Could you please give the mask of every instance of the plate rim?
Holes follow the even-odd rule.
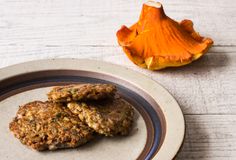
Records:
[[[185,133],[185,122],[183,114],[181,109],[179,105],[175,99],[162,85],[143,74],[123,66],[102,61],[93,60],[85,59],[63,58],[57,59],[51,59],[37,60],[21,63],[6,67],[0,69],[0,81],[10,77],[31,72],[47,70],[54,69],[68,69],[89,71],[106,74],[123,80],[128,81],[137,87],[141,89],[151,96],[156,102],[159,106],[162,111],[166,121],[166,134],[163,142],[156,155],[154,155],[153,159],[159,159],[172,160],[176,156],[182,145],[184,139]],[[113,72],[117,70],[118,72]]]

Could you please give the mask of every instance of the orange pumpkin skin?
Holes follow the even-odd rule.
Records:
[[[184,20],[179,23],[165,15],[162,5],[160,3],[151,1],[144,4],[142,10],[139,21],[130,27],[122,26],[117,32],[117,37],[119,45],[122,47],[129,59],[139,66],[145,68],[152,70],[157,70],[162,69],[168,67],[175,67],[185,65],[190,63],[195,60],[200,58],[204,53],[206,53],[213,43],[213,40],[209,38],[201,37],[198,33],[194,31],[192,21],[188,20]]]

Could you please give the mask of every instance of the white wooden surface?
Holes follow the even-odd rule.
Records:
[[[198,61],[185,67],[154,72],[141,69],[131,63],[117,45],[115,33],[122,24],[130,25],[137,20],[143,1],[125,0],[33,0],[0,0],[0,68],[14,64],[31,60],[50,58],[61,58],[66,57],[96,59],[122,65],[147,75],[165,86],[176,98],[181,106],[185,116],[187,125],[186,136],[183,148],[177,158],[179,160],[236,160],[236,15],[236,1],[232,0],[175,0],[177,1],[166,0],[162,2],[167,15],[177,20],[186,18],[194,21],[196,30],[202,34],[213,38],[215,42],[214,47],[210,50],[208,54]]]

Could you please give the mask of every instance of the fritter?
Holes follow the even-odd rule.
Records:
[[[98,133],[108,136],[113,136],[118,134],[123,135],[128,135],[129,132],[131,128],[133,121],[134,114],[134,110],[133,108],[128,102],[121,98],[116,98],[112,99],[109,99],[97,102],[71,102],[67,105],[71,112],[78,115],[79,118]]]
[[[108,84],[72,84],[74,85],[60,86],[54,87],[48,94],[48,98],[50,101],[61,102],[79,101],[96,100],[102,99],[113,96],[116,91],[116,87],[114,85]]]
[[[57,103],[47,102],[35,101],[26,104],[20,107],[15,118],[9,125],[10,130],[14,133],[15,137],[16,137],[24,144],[32,148],[40,151],[45,150],[54,150],[62,148],[74,148],[85,143],[90,140],[93,136],[93,130],[83,123],[77,116],[70,112],[70,111],[67,107]]]

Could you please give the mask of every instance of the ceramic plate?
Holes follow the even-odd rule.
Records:
[[[135,160],[133,159],[144,160],[154,159],[163,160],[170,160],[174,158],[178,151],[182,143],[185,131],[185,127],[183,115],[179,106],[175,100],[164,88],[154,81],[143,75],[126,68],[119,66],[103,62],[88,60],[64,59],[53,59],[47,60],[33,61],[8,67],[0,70],[0,131],[1,135],[0,142],[0,152],[1,160],[13,160],[17,159],[32,160],[56,160],[60,159],[67,160]],[[105,137],[101,137],[87,144],[75,149],[68,149],[56,151],[38,152],[30,149],[20,143],[9,130],[9,123],[17,112],[18,106],[34,100],[47,100],[46,94],[52,86],[73,83],[84,83],[112,83],[116,85],[121,95],[134,106],[136,111],[135,116],[135,123],[129,136],[109,138]]]

